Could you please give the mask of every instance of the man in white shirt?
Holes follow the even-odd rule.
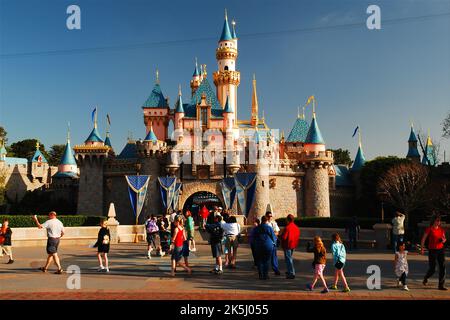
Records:
[[[396,211],[395,216],[392,220],[392,232],[393,248],[395,253],[397,250],[397,244],[404,241],[404,232],[405,234],[404,225],[405,215],[401,213],[398,211]]]
[[[60,241],[60,239],[64,234],[64,227],[61,221],[56,218],[56,212],[53,211],[48,214],[49,219],[42,224],[40,224],[36,215],[33,218],[36,224],[39,229],[46,229],[47,235],[47,245],[46,249],[48,255],[46,265],[38,269],[44,272],[47,272],[49,266],[53,260],[58,269],[54,274],[62,274],[63,272],[57,252]]]

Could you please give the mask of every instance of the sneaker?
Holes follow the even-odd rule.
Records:
[[[399,281],[397,283],[397,287],[399,288],[403,286],[401,285],[403,285],[401,281]]]
[[[329,291],[329,289],[328,288],[324,288],[321,292],[322,293],[328,293]]]
[[[332,285],[330,288],[330,290],[338,290],[337,286],[336,285]]]
[[[105,272],[108,273],[110,272],[109,268],[105,268]]]
[[[446,291],[449,289],[443,286],[440,286],[438,289],[439,290]]]
[[[343,289],[342,292],[347,293],[351,291],[349,287],[347,287]]]
[[[191,252],[196,252],[198,250],[195,248],[190,249]]]
[[[55,272],[53,273],[56,274],[63,274],[63,269],[60,269]]]
[[[281,275],[280,270],[279,272],[278,270],[273,273],[278,276]]]
[[[313,291],[314,288],[310,285],[312,284],[309,284],[306,286],[309,291]]]
[[[160,255],[161,257],[165,256],[166,253],[165,252],[161,252]]]
[[[404,284],[403,289],[405,291],[409,291],[409,289],[406,284],[405,286]]]
[[[210,269],[210,273],[217,273],[218,271],[219,270],[215,268],[211,270]]]
[[[14,263],[14,260],[10,259],[7,263],[7,264],[11,264]]]
[[[295,275],[288,274],[287,276],[286,274],[286,279],[295,279]]]
[[[102,266],[101,266],[97,269],[98,272],[102,272],[106,269]]]
[[[216,270],[215,273],[217,275],[222,275],[223,274],[223,270]]]
[[[147,259],[151,259],[151,255],[147,255]]]

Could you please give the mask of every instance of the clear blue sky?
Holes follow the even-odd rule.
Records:
[[[18,0],[0,0],[0,124],[8,129],[9,143],[26,138],[37,137],[47,146],[65,142],[67,121],[71,122],[72,144],[83,143],[91,129],[90,114],[93,106],[99,105],[99,128],[104,135],[106,113],[110,114],[112,122],[111,139],[116,152],[122,150],[130,130],[135,138],[143,138],[145,134],[141,106],[153,88],[155,68],[159,68],[162,90],[174,105],[179,82],[187,99],[189,95],[189,82],[194,68],[194,57],[207,64],[209,76],[216,69],[215,50],[223,23],[224,7],[228,9],[229,17],[236,20],[239,39],[238,68],[241,72],[241,84],[238,91],[239,118],[249,118],[251,99],[251,76],[256,72],[260,109],[264,110],[269,127],[282,129],[288,134],[297,114],[297,107],[303,104],[309,95],[314,94],[318,100],[317,115],[319,125],[328,148],[346,147],[355,156],[358,141],[350,136],[357,124],[362,128],[364,151],[368,159],[381,155],[406,155],[410,120],[414,121],[416,129],[429,130],[435,141],[441,140],[441,148],[450,159],[450,141],[441,139],[441,123],[450,108],[450,15],[445,15],[411,20],[402,18],[450,13],[450,0],[346,1],[259,1],[253,0],[233,1],[53,0],[30,1]],[[365,27],[366,9],[371,3],[381,6],[382,30],[370,31]],[[81,30],[69,31],[66,27],[66,9],[71,3],[81,6]],[[310,30],[301,32],[277,32],[300,29]],[[351,25],[343,28],[327,28],[336,25]],[[74,50],[111,47],[117,49]]]

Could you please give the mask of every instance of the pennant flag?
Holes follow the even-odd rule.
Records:
[[[235,173],[235,182],[236,192],[238,200],[238,203],[242,213],[247,217],[250,211],[253,204],[256,188],[256,173]]]
[[[96,106],[93,110],[91,116],[93,124],[94,123],[97,121],[95,121],[96,119],[97,112],[97,108]]]
[[[172,209],[175,211],[177,211],[179,208],[179,196],[181,192],[181,189],[182,183],[176,183],[176,184],[173,197],[172,205]]]
[[[351,136],[354,137],[355,136],[359,129],[359,126],[357,126],[354,131],[353,135]]]
[[[107,114],[107,119],[108,125],[111,125],[111,123],[109,114]]]
[[[315,101],[315,97],[314,96],[310,96],[307,101],[306,105],[310,104],[314,99]]]
[[[160,186],[160,192],[163,204],[167,211],[171,207],[173,200],[175,192],[176,186],[176,178],[174,177],[158,177],[158,179]]]
[[[125,177],[127,181],[130,200],[133,211],[135,217],[136,225],[138,224],[139,216],[142,210],[147,193],[148,183],[151,177],[146,175],[132,176],[126,176]]]
[[[235,180],[232,176],[228,178],[224,178],[220,183],[222,191],[222,194],[224,198],[225,204],[226,209],[231,209],[233,206],[235,200],[236,194]]]

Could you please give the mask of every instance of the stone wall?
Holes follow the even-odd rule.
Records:
[[[221,188],[219,182],[221,181],[201,180],[195,180],[189,181],[184,180],[183,183],[183,191],[180,196],[179,203],[179,208],[183,208],[184,204],[189,197],[197,192],[205,191],[210,192],[214,194],[221,200],[222,204],[224,203],[223,194],[222,196]]]
[[[306,170],[304,189],[305,191],[305,215],[307,216],[330,217],[329,182],[328,170],[319,166],[319,167],[310,166]]]
[[[103,170],[103,164],[104,160],[103,156],[87,156],[84,158],[79,160],[80,174],[79,185],[78,204],[77,213],[83,215],[100,216],[104,215],[103,196],[104,181]]]
[[[303,199],[301,188],[298,192],[295,188],[296,183],[295,182],[296,180],[301,178],[293,176],[272,176],[268,179],[272,181],[272,185],[269,190],[270,200],[273,209],[273,213],[276,218],[280,217],[284,217],[289,214],[293,214],[295,216],[300,217],[303,212]]]

